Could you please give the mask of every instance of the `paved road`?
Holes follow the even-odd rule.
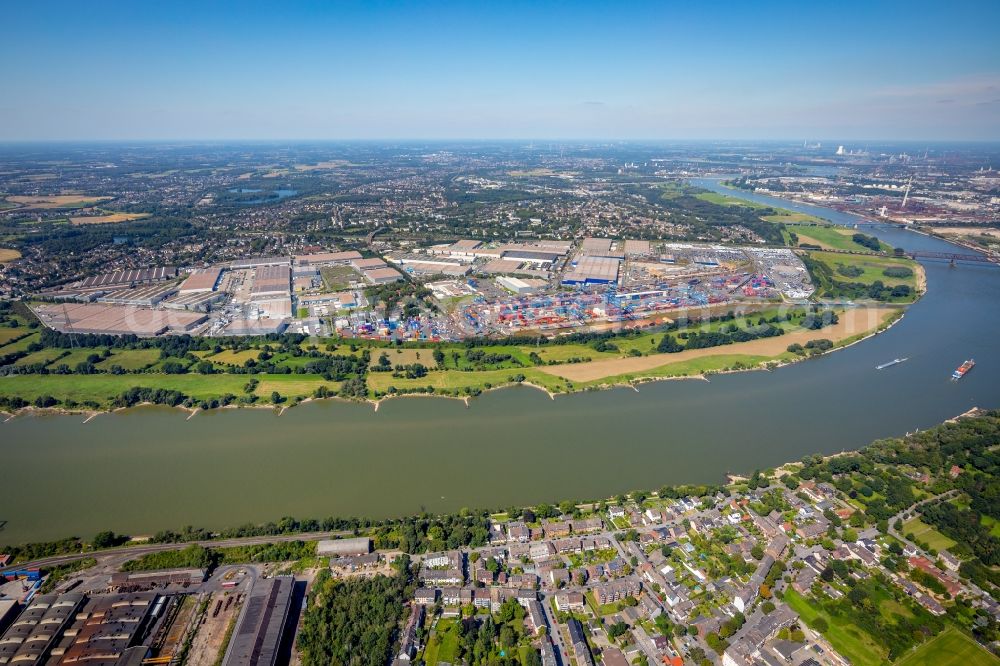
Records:
[[[61,555],[21,563],[0,569],[0,572],[24,569],[45,568],[71,563],[83,559],[92,557],[101,560],[119,557],[124,561],[151,553],[181,549],[193,544],[209,547],[227,547],[295,541],[308,541],[354,535],[352,531],[337,531],[335,532],[316,532],[281,535],[261,536],[173,543],[139,545]]]

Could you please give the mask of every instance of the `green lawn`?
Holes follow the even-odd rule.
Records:
[[[841,619],[832,617],[818,606],[813,604],[793,590],[787,590],[782,598],[811,628],[817,617],[822,617],[827,621],[829,629],[823,634],[836,650],[846,657],[856,666],[880,666],[887,663],[887,654],[882,645],[854,624],[845,622]]]
[[[914,651],[898,660],[895,666],[991,666],[1000,663],[1000,659],[990,653],[980,646],[971,638],[954,628],[948,628],[931,640],[918,647]]]
[[[954,546],[955,542],[944,535],[931,526],[924,523],[917,516],[904,522],[902,533],[904,536],[912,532],[917,541],[925,542],[932,548],[938,551],[948,549]]]
[[[456,618],[445,618],[438,621],[435,630],[436,640],[429,641],[422,657],[425,664],[433,666],[440,662],[454,663],[458,652],[459,635],[455,628]]]

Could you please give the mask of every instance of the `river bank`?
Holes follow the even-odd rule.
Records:
[[[467,408],[464,400],[382,400],[376,418],[371,405],[342,399],[305,401],[281,417],[271,405],[250,410],[220,409],[191,413],[153,406],[123,410],[81,424],[82,417],[26,412],[0,426],[0,449],[10,473],[0,488],[0,543],[18,543],[109,530],[132,535],[194,523],[212,529],[291,516],[363,516],[375,519],[421,512],[446,513],[465,507],[523,505],[575,497],[602,497],[638,488],[687,483],[717,483],[727,471],[744,475],[808,455],[829,455],[861,447],[873,440],[926,428],[977,406],[1000,406],[1000,350],[994,338],[1000,323],[1000,272],[992,265],[925,264],[928,292],[881,333],[774,372],[721,372],[707,376],[711,381],[650,381],[636,391],[633,385],[553,395],[554,377],[540,372],[514,387],[485,391]],[[947,252],[953,245],[904,230],[878,227],[874,232],[889,244],[921,251]],[[977,368],[959,382],[949,380],[954,368],[967,358],[976,358]],[[910,360],[880,372],[874,367],[899,356]],[[496,371],[503,380],[517,370]],[[234,383],[238,394],[246,377]]]

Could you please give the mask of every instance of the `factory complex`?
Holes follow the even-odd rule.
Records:
[[[814,292],[808,272],[799,257],[791,249],[593,238],[576,241],[532,239],[498,244],[469,239],[423,247],[411,245],[376,256],[317,247],[298,255],[250,257],[221,265],[184,268],[164,267],[117,271],[85,278],[36,295],[41,302],[32,306],[44,325],[66,333],[132,334],[145,337],[169,334],[220,336],[266,335],[288,332],[349,337],[415,340],[457,340],[470,335],[507,335],[522,330],[562,329],[646,318],[665,311],[752,300],[771,301],[803,301]],[[372,289],[396,283],[425,284],[440,305],[401,312],[385,312],[378,300],[371,300]]]

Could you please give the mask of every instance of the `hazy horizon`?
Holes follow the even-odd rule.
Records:
[[[88,4],[65,2],[14,3],[5,11],[5,38],[0,44],[0,141],[532,141],[689,141],[994,141],[1000,138],[1000,52],[993,32],[1000,19],[1000,3],[967,0],[955,3],[910,2],[811,4],[784,1],[698,5],[644,2],[626,6],[591,3],[412,3],[396,2],[166,4],[107,2]]]

